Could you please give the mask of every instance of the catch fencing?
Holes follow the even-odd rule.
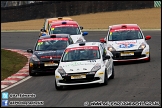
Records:
[[[161,7],[161,1],[154,1],[154,7]]]

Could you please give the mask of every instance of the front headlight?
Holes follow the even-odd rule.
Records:
[[[109,51],[116,51],[114,47],[110,46],[107,48]]]
[[[65,70],[61,67],[63,66],[59,66],[58,68],[58,72],[62,75],[62,74],[66,74]]]
[[[95,70],[95,72],[99,70],[100,68],[101,70],[101,65],[98,63],[90,70],[94,72]]]
[[[36,61],[40,61],[37,57],[37,56],[33,54],[31,58],[32,58],[32,60]]]
[[[139,47],[138,49],[144,49],[146,46],[146,44],[142,43]]]

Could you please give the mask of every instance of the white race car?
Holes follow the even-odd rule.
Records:
[[[84,28],[82,26],[78,26],[80,25],[75,21],[66,21],[68,20],[64,21],[64,20],[62,21],[57,21],[50,24],[49,31],[49,35],[54,34],[70,34],[71,38],[72,38],[74,43],[86,42],[85,37],[87,34],[88,36],[88,32],[84,32],[80,31]]]
[[[150,61],[150,50],[149,46],[147,42],[147,40],[151,39],[151,36],[144,36],[141,29],[140,28],[137,24],[117,24],[119,25],[115,25],[109,26],[108,33],[106,37],[101,39],[100,38],[100,42],[104,43],[105,47],[110,51],[111,51],[113,55],[113,59],[115,62],[118,61],[124,61],[141,60]]]
[[[55,71],[55,87],[58,91],[59,90],[63,88],[63,86],[70,85],[78,85],[85,84],[100,83],[107,85],[109,77],[111,79],[115,78],[114,77],[114,68],[112,56],[113,58],[113,56],[111,52],[105,49],[103,44],[99,42],[83,42],[81,43],[77,43],[69,45],[64,51],[62,56],[58,67]]]

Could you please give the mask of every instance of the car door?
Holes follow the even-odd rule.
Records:
[[[110,66],[109,59],[104,60],[104,59],[106,55],[106,50],[104,46],[102,45],[104,44],[100,44],[101,49],[101,53],[102,59],[107,71],[107,75],[109,75],[109,66],[110,68],[109,64]]]

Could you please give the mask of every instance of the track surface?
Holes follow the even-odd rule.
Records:
[[[10,89],[6,90],[6,92],[19,94],[20,93],[30,94],[32,93],[36,94],[36,98],[20,98],[22,99],[14,98],[10,98],[9,101],[44,101],[44,107],[83,107],[85,102],[100,101],[104,102],[111,101],[116,102],[114,101],[122,102],[120,101],[139,102],[143,101],[151,103],[156,101],[160,103],[161,107],[161,31],[144,31],[144,35],[151,35],[152,39],[147,41],[150,46],[151,62],[145,63],[138,63],[140,62],[125,64],[119,64],[115,66],[115,79],[109,80],[109,84],[107,86],[93,85],[74,86],[68,87],[61,91],[57,91],[54,86],[54,75],[49,74],[47,75],[41,75],[36,77],[32,77],[26,81]],[[29,48],[33,48],[36,41],[38,37],[38,32],[27,32],[5,33],[1,32],[1,48],[20,49],[25,50]],[[89,34],[85,37],[87,41],[99,41],[99,39],[105,37],[108,31],[101,31],[103,32],[95,31],[89,31]]]

